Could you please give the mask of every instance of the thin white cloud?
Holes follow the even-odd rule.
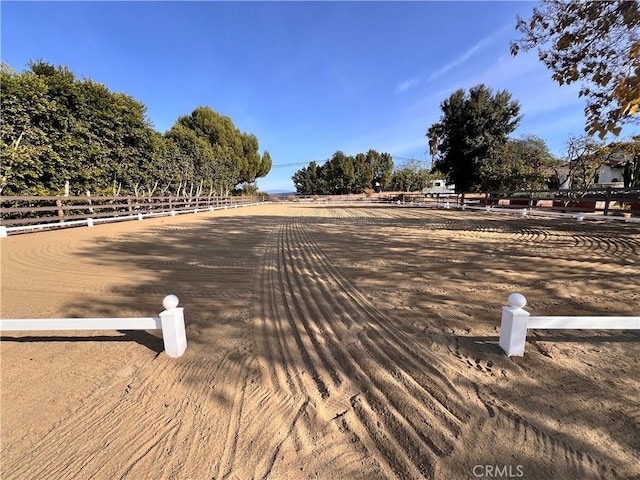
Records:
[[[454,68],[464,63],[477,53],[488,46],[498,38],[504,35],[505,32],[513,29],[513,24],[510,23],[493,32],[479,41],[461,55],[451,61],[430,75],[428,79],[428,83],[442,76]]]
[[[434,80],[439,77],[443,75],[455,67],[463,63],[471,57],[475,53],[480,50],[483,45],[484,40],[479,42],[470,49],[460,56],[452,61],[446,64],[446,65],[430,75],[428,79],[429,82]]]
[[[420,81],[416,78],[412,78],[410,79],[405,81],[401,83],[396,86],[395,93],[398,94],[408,90],[418,85]]]
[[[536,52],[528,52],[525,54],[520,54],[516,57],[508,56],[502,56],[480,74],[468,80],[469,85],[474,85],[482,83],[497,88],[505,88],[505,86],[529,84],[532,78],[542,75],[546,78],[551,76],[545,66],[538,60]]]

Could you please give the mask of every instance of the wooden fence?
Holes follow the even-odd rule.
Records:
[[[640,188],[618,188],[606,187],[604,188],[553,190],[541,190],[502,192],[460,193],[439,193],[427,194],[420,192],[390,192],[367,194],[321,195],[289,195],[280,197],[280,201],[290,201],[318,203],[341,202],[374,203],[389,203],[439,208],[494,208],[515,209],[532,211],[598,215],[603,216],[629,216],[640,217]]]
[[[549,316],[532,316],[522,308],[528,303],[523,295],[515,293],[508,297],[509,306],[503,307],[499,344],[508,356],[523,356],[525,348],[527,329],[613,329],[636,330],[640,329],[640,317],[600,316],[585,317]]]
[[[15,229],[35,225],[44,227],[69,226],[76,224],[89,224],[93,222],[131,218],[140,218],[157,214],[172,214],[234,207],[265,202],[263,197],[257,196],[235,196],[219,197],[215,196],[149,197],[118,196],[114,197],[91,196],[1,196],[0,201],[0,227]]]
[[[458,204],[469,206],[493,207],[552,211],[567,213],[583,213],[607,216],[640,216],[640,188],[607,188],[594,188],[583,190],[536,190],[520,192],[503,192],[469,193],[462,194]]]
[[[161,329],[166,354],[171,357],[180,357],[185,351],[187,344],[185,329],[183,308],[178,307],[179,299],[174,295],[168,295],[163,300],[162,304],[165,309],[158,317],[138,318],[77,318],[55,319],[0,319],[0,334],[9,331],[57,331],[62,330],[67,331],[72,330],[79,331],[102,330],[150,330]]]

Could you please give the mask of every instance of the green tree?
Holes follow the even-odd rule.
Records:
[[[379,153],[372,149],[365,154],[360,152],[355,156],[348,156],[339,150],[320,167],[314,160],[309,166],[296,171],[292,177],[297,193],[306,195],[315,194],[337,194],[360,193],[377,185],[384,189],[390,185],[393,168],[393,161],[391,155],[387,153]]]
[[[240,182],[254,182],[261,167],[261,158],[259,152],[259,145],[257,137],[252,134],[241,133],[241,139],[243,147],[243,153],[240,162]]]
[[[355,193],[360,193],[373,188],[374,178],[375,161],[374,157],[363,153],[358,153],[354,158],[355,184]]]
[[[200,106],[193,111],[191,115],[179,117],[174,126],[192,131],[196,136],[209,144],[218,153],[210,160],[215,164],[206,171],[217,171],[223,178],[219,179],[217,188],[222,188],[226,191],[238,184],[255,182],[256,178],[267,174],[271,168],[270,161],[270,155],[265,159],[260,157],[258,140],[255,135],[242,132],[235,127],[230,117],[224,116],[214,111],[210,107]],[[236,178],[232,179],[228,176],[232,170]],[[199,170],[196,168],[195,175],[199,176]],[[236,164],[232,168],[230,163]],[[234,184],[228,187],[229,182]]]
[[[470,88],[468,95],[462,88],[455,92],[447,99],[441,103],[442,115],[440,121],[429,128],[432,133],[436,128],[440,135],[439,151],[441,155],[434,165],[436,169],[446,175],[449,182],[454,184],[458,192],[478,190],[482,186],[481,171],[486,160],[494,156],[497,149],[507,142],[508,135],[514,131],[521,119],[519,115],[520,107],[519,103],[511,99],[511,94],[505,90],[493,94],[492,90],[483,84]]]
[[[94,193],[111,193],[112,184],[134,189],[146,181],[144,171],[151,158],[150,141],[153,131],[146,117],[144,105],[130,97],[120,93],[112,93],[105,87],[90,80],[79,80],[65,67],[57,67],[41,61],[29,63],[29,70],[19,74],[1,73],[2,89],[2,125],[0,139],[3,160],[1,173],[3,193],[24,194],[63,194],[67,181],[72,192],[83,193],[88,190]]]
[[[215,162],[214,191],[222,195],[227,196],[239,182],[240,174],[240,167],[237,161],[236,153],[231,146],[217,144],[213,146]]]
[[[28,194],[35,195],[48,193],[46,186],[43,182],[44,171],[49,169],[49,163],[54,161],[55,153],[48,141],[48,137],[43,127],[50,122],[56,111],[56,105],[48,96],[48,87],[44,79],[30,72],[20,75],[3,72],[0,75],[0,88],[2,92],[0,99],[1,112],[0,122],[0,192],[5,195]]]
[[[383,190],[387,189],[390,184],[394,165],[393,159],[390,153],[382,153],[380,159],[379,167],[376,174],[374,178],[375,183]]]
[[[391,189],[395,191],[412,192],[421,191],[428,187],[435,178],[435,175],[431,174],[429,170],[424,167],[421,162],[414,160],[409,160],[398,167],[393,173],[391,180]]]
[[[442,123],[436,122],[427,130],[426,136],[428,139],[429,148],[429,152],[431,157],[431,162],[432,166],[433,166],[439,153],[439,147],[440,147],[443,135],[443,128]]]
[[[270,153],[267,151],[265,151],[262,156],[259,169],[256,176],[259,177],[263,177],[267,175],[270,171],[272,167],[272,161]]]
[[[29,63],[29,70],[19,74],[9,68],[0,68],[1,109],[0,128],[0,191],[4,194],[59,194],[64,192],[67,183],[73,193],[91,192],[101,194],[133,193],[137,195],[151,195],[156,191],[195,194],[219,192],[228,194],[239,182],[253,183],[257,177],[266,175],[271,167],[271,158],[267,151],[261,158],[257,138],[251,134],[240,132],[229,118],[218,114],[208,107],[198,107],[188,116],[179,117],[173,127],[163,136],[154,130],[146,114],[146,107],[130,96],[110,91],[107,87],[88,79],[79,80],[67,67],[57,67],[43,61]]]
[[[342,151],[338,151],[322,166],[322,172],[325,184],[325,189],[328,194],[345,194],[354,192],[356,184],[356,175],[354,163],[355,159],[346,155]]]
[[[590,135],[598,134],[601,139],[610,132],[618,136],[624,123],[637,122],[640,105],[640,6],[636,0],[609,0],[580,2],[563,0],[544,0],[542,5],[534,8],[531,20],[526,20],[518,17],[516,28],[525,36],[511,44],[512,55],[537,47],[539,58],[553,73],[552,77],[561,85],[581,81],[580,96],[586,97],[587,103],[585,108],[586,124],[585,130]]]
[[[322,168],[313,160],[309,165],[295,172],[292,178],[297,193],[303,195],[310,195],[326,193],[322,180]]]
[[[549,183],[551,168],[560,163],[550,153],[546,144],[541,138],[529,135],[518,139],[510,139],[503,145],[496,149],[493,156],[486,159],[483,163],[480,174],[481,184],[480,189],[487,191],[512,191],[546,189]]]

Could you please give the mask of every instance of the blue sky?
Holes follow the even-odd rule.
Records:
[[[22,72],[29,60],[42,59],[54,64],[67,66],[80,78],[90,78],[142,101],[148,108],[147,114],[159,132],[167,131],[179,116],[188,114],[202,104],[230,117],[238,129],[257,135],[261,151],[269,150],[275,165],[270,174],[257,183],[262,190],[293,190],[291,174],[312,160],[324,161],[339,149],[351,155],[372,149],[393,154],[396,165],[406,159],[428,160],[425,130],[440,117],[440,103],[454,91],[483,83],[495,90],[507,89],[522,106],[523,120],[514,135],[533,134],[542,137],[555,155],[562,155],[569,134],[584,134],[584,100],[577,97],[577,86],[558,87],[534,51],[511,58],[508,43],[519,36],[515,30],[516,14],[528,18],[535,2],[42,2],[1,2],[1,60]]]

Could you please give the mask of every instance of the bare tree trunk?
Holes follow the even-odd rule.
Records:
[[[167,185],[167,186],[163,188],[161,192],[161,196],[165,196],[166,192],[170,189],[171,185],[172,182],[170,181]]]
[[[92,205],[91,197],[91,193],[89,189],[86,190],[86,195],[88,198],[88,204],[91,205]],[[94,212],[93,208],[90,207],[89,209],[89,213],[93,214]]]
[[[151,197],[157,188],[159,183],[160,182],[156,181],[153,188],[150,190],[149,191],[149,197]]]

